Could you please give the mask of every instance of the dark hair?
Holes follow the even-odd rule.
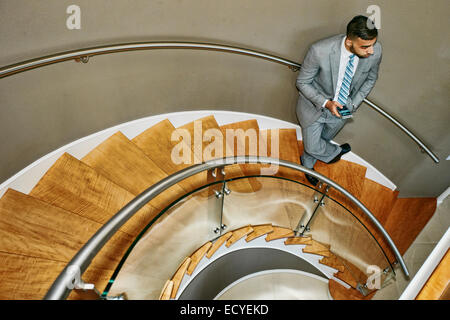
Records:
[[[363,15],[359,15],[354,17],[347,25],[347,37],[351,39],[358,37],[364,40],[371,40],[378,36],[378,31],[374,24],[372,20]]]

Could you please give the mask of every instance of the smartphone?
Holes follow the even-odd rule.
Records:
[[[351,111],[344,105],[342,109],[338,108],[337,109],[339,113],[340,114],[342,119],[352,118],[353,116]]]

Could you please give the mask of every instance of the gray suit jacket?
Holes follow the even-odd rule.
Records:
[[[340,34],[319,41],[310,46],[302,65],[296,81],[296,85],[300,92],[300,96],[296,107],[297,117],[301,126],[305,128],[318,119],[324,111],[322,105],[326,99],[333,99],[335,94],[339,70],[341,45],[344,35]],[[349,96],[347,102],[347,106],[351,111],[355,111],[370,92],[374,86],[378,76],[379,65],[381,61],[382,53],[381,43],[377,42],[374,46],[374,54],[367,58],[360,59],[351,83]]]

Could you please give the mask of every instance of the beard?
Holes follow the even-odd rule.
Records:
[[[356,52],[355,48],[354,50],[354,45],[352,44],[350,48],[350,51],[357,56],[359,57],[357,58],[363,59],[367,58],[371,55],[370,54],[362,55]]]
[[[369,54],[362,56],[358,54],[356,54],[360,59],[364,59],[370,57],[370,54]]]

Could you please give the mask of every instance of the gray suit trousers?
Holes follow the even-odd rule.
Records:
[[[320,117],[310,125],[304,129],[302,126],[302,136],[304,149],[304,153],[301,155],[301,159],[303,166],[312,169],[317,160],[327,163],[330,161],[340,153],[342,149],[337,145],[330,142],[342,128],[345,124],[347,120],[345,119],[341,119],[331,114],[331,113],[328,109],[324,109]]]

